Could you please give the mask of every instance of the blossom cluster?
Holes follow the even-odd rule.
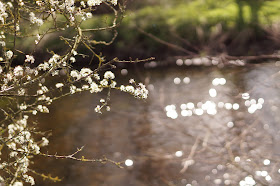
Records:
[[[109,67],[109,62],[105,63],[105,57],[92,52],[95,48],[88,41],[87,30],[83,30],[80,26],[84,20],[92,19],[94,10],[101,4],[105,3],[112,8],[118,4],[117,0],[87,0],[81,1],[67,0],[63,1],[53,0],[40,0],[32,1],[20,0],[8,2],[10,1],[0,1],[0,45],[1,51],[0,58],[0,95],[3,99],[4,106],[1,105],[0,114],[0,146],[6,148],[0,148],[0,186],[3,182],[7,185],[19,186],[25,183],[35,185],[35,179],[30,175],[31,171],[29,166],[32,162],[33,157],[42,153],[40,148],[49,144],[47,137],[40,132],[40,126],[32,122],[31,117],[37,117],[41,113],[50,113],[49,105],[61,97],[86,91],[93,94],[114,89],[129,93],[137,98],[146,99],[148,95],[148,91],[144,84],[130,81],[131,85],[122,85],[118,86],[115,74],[111,71],[104,72],[101,70]],[[90,49],[93,58],[98,59],[98,68],[94,67],[77,69],[72,66],[89,56],[79,51],[79,45],[83,45]],[[53,32],[58,35],[57,39],[65,41],[65,50],[56,53],[49,48],[44,48],[44,39],[54,35]],[[109,98],[100,100],[100,104],[96,106],[94,110],[101,114],[103,110],[110,111]],[[32,50],[23,50],[18,43],[22,42],[22,38],[32,40]],[[40,45],[40,50],[47,53],[43,56],[36,55],[36,50]],[[65,37],[62,32],[67,32],[72,31],[71,36]],[[2,149],[6,149],[8,153],[8,157],[2,155]]]

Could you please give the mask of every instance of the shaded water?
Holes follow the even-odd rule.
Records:
[[[280,80],[278,63],[270,63],[241,67],[228,67],[220,69],[216,67],[167,67],[149,68],[144,71],[134,70],[129,70],[127,75],[120,75],[125,82],[136,76],[149,87],[150,92],[148,101],[137,100],[124,93],[114,91],[111,95],[111,112],[105,112],[101,115],[94,112],[95,107],[102,95],[90,94],[74,95],[60,100],[53,104],[49,115],[40,115],[39,121],[45,130],[52,130],[53,134],[50,138],[50,145],[44,150],[51,154],[72,154],[77,148],[85,145],[84,149],[79,155],[88,158],[101,158],[105,156],[116,161],[126,161],[123,170],[112,164],[86,163],[67,160],[39,159],[40,165],[34,168],[40,172],[49,172],[53,175],[63,178],[62,182],[56,183],[36,181],[41,185],[102,185],[106,186],[127,185],[235,185],[255,182],[265,185],[280,185],[280,179],[280,150],[279,146],[280,130]]]

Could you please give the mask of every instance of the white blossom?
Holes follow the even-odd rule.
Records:
[[[82,68],[80,72],[80,75],[83,77],[85,77],[89,75],[93,72],[91,69],[87,68]]]
[[[21,182],[16,181],[18,182],[14,182],[13,186],[23,186],[23,183]]]
[[[62,83],[57,83],[56,86],[56,88],[60,88],[64,86],[64,84]]]
[[[103,86],[107,86],[108,84],[108,80],[106,79],[102,79],[104,80],[100,81],[100,84]]]
[[[115,77],[115,76],[111,71],[107,71],[106,73],[105,71],[104,78],[107,79],[114,79]]]
[[[30,62],[31,64],[34,63],[35,60],[33,56],[31,55],[26,55],[25,63],[26,62]]]
[[[88,0],[87,2],[88,6],[93,6],[100,5],[102,2],[102,0]]]
[[[17,76],[22,76],[23,74],[23,68],[20,66],[16,66],[14,69],[14,75]]]
[[[12,58],[13,56],[13,52],[10,50],[6,52],[6,56],[8,60]]]
[[[47,146],[49,144],[49,140],[47,138],[43,137],[42,136],[42,141],[41,146]]]
[[[101,109],[100,105],[97,105],[95,109],[95,112],[100,113],[101,113]]]

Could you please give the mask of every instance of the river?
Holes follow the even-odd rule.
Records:
[[[121,82],[127,82],[131,78],[144,82],[149,90],[149,98],[145,101],[136,99],[125,93],[112,90],[111,97],[111,111],[100,114],[95,113],[94,109],[100,98],[104,98],[104,94],[95,94],[85,93],[69,96],[54,103],[50,108],[50,114],[40,114],[37,120],[43,130],[51,130],[50,145],[41,151],[51,154],[71,154],[84,145],[84,149],[76,157],[99,158],[105,156],[115,161],[122,161],[124,168],[120,168],[111,163],[102,164],[98,163],[77,162],[72,160],[59,160],[48,158],[37,159],[34,167],[38,172],[49,173],[64,179],[60,182],[55,183],[37,178],[37,184],[42,185],[56,185],[73,186],[77,185],[108,186],[142,186],[151,185],[155,186],[168,185],[184,186],[209,185],[253,185],[257,183],[261,185],[280,185],[280,150],[279,146],[280,132],[280,62],[259,63],[242,66],[212,66],[190,65],[188,60],[177,60],[177,65],[158,66],[153,62],[145,65],[146,69],[138,69],[132,65],[115,71]]]

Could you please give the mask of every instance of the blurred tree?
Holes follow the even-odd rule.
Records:
[[[237,27],[238,29],[242,29],[243,28],[245,23],[244,18],[244,11],[243,9],[246,3],[249,6],[250,10],[250,20],[249,24],[251,25],[254,30],[258,30],[259,28],[259,12],[261,8],[266,0],[235,0],[236,3],[238,7],[238,14]]]
[[[237,26],[238,30],[241,30],[244,26],[245,21],[244,20],[244,13],[243,8],[244,4],[244,0],[235,0],[236,3],[238,7],[238,13]]]

